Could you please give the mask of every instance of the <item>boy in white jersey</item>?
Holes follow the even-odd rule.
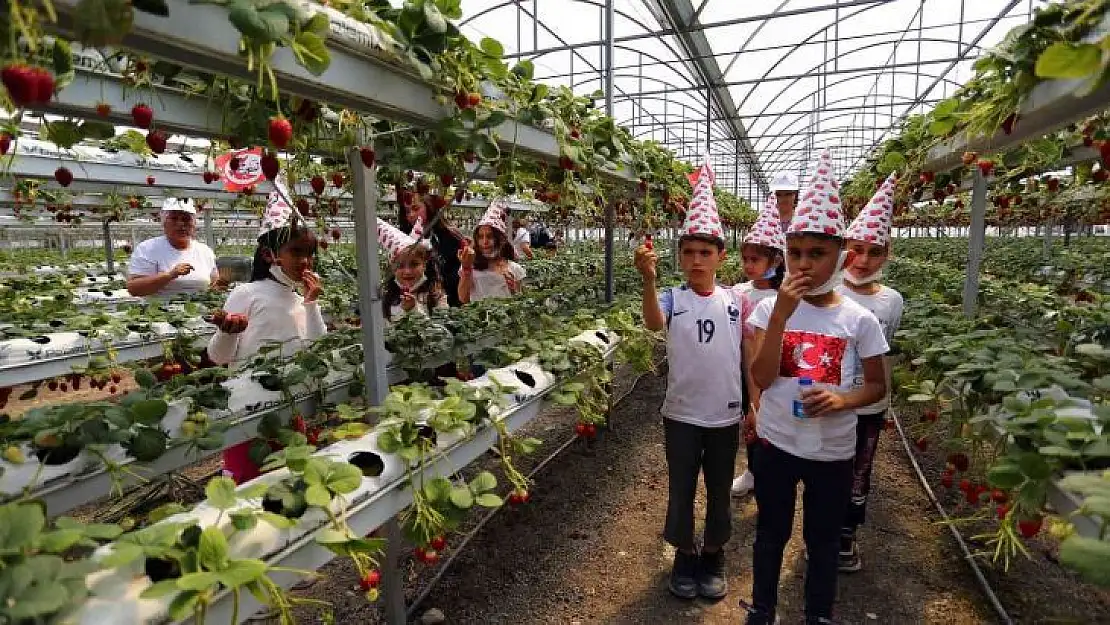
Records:
[[[677,549],[668,589],[675,595],[688,600],[699,596],[716,601],[727,594],[723,548],[731,536],[730,489],[740,437],[740,422],[743,416],[742,356],[744,300],[730,290],[716,285],[716,272],[725,256],[724,237],[712,193],[712,173],[707,164],[701,168],[679,242],[680,264],[687,283],[658,295],[655,284],[657,258],[648,242],[636,250],[636,265],[644,280],[642,307],[646,328],[656,331],[667,328],[668,388],[662,409],[669,484],[667,514],[663,538]],[[703,542],[699,553],[694,531],[694,502],[699,473],[704,474],[707,505]]]
[[[900,324],[903,308],[903,298],[899,292],[879,283],[883,268],[889,257],[895,175],[891,174],[861,211],[846,232],[847,245],[854,258],[844,275],[844,283],[836,288],[842,295],[858,303],[876,316],[889,344]],[[865,519],[867,498],[870,490],[872,468],[880,434],[883,430],[889,403],[890,367],[888,361],[886,368],[888,394],[876,403],[857,409],[858,417],[856,451],[851,501],[842,531],[839,564],[840,572],[855,572],[863,568],[855,532]],[[862,385],[862,376],[857,375],[856,384]]]
[[[761,444],[755,449],[755,488],[758,513],[753,562],[753,600],[748,609],[747,625],[774,624],[784,548],[792,532],[798,481],[804,485],[803,504],[804,537],[808,556],[805,589],[806,624],[829,623],[836,594],[839,538],[851,493],[855,447],[856,409],[877,402],[887,392],[882,357],[889,350],[875,316],[833,290],[841,282],[840,270],[852,261],[843,249],[844,224],[836,181],[832,177],[832,157],[824,150],[787,232],[787,274],[776,297],[759,302],[748,321],[755,329],[755,355],[751,368],[751,380],[761,390],[756,428]],[[856,388],[857,365],[862,367],[863,384]]]

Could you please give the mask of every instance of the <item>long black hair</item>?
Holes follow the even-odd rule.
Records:
[[[312,246],[314,255],[317,248],[317,241],[314,232],[302,222],[270,230],[259,236],[257,240],[258,244],[255,251],[250,282],[273,278],[270,270],[272,263],[266,259],[265,251],[269,252],[271,257],[276,256],[284,245],[308,239],[305,244]]]
[[[439,303],[441,280],[439,269],[439,263],[435,258],[435,249],[426,251],[428,258],[425,264],[425,282],[413,291],[414,295],[426,292],[426,305],[429,312],[437,307]],[[402,290],[396,279],[391,276],[386,281],[383,287],[382,307],[384,318],[391,319],[392,306],[401,304]]]
[[[494,238],[494,248],[498,251],[499,257],[508,261],[515,261],[516,257],[515,250],[506,234],[498,229],[488,225],[480,225],[474,229],[474,242],[476,254],[474,264],[474,269],[480,271],[485,271],[489,269],[490,263],[490,259],[486,258],[477,248],[478,230],[482,227],[488,227],[492,233]]]

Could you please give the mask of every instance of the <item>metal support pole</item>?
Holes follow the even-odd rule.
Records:
[[[208,247],[214,250],[217,248],[214,230],[214,226],[212,214],[214,208],[204,208],[204,218],[205,240]]]
[[[605,84],[605,110],[608,117],[613,118],[614,62],[614,0],[605,0],[605,44],[604,48],[605,58],[604,66]],[[607,201],[605,208],[605,300],[607,304],[613,302],[615,294],[614,269],[614,235],[615,207],[612,201]]]
[[[978,169],[975,169],[971,205],[971,224],[969,234],[969,248],[968,263],[963,295],[963,311],[965,316],[970,318],[975,316],[977,307],[977,299],[979,291],[980,269],[985,243],[985,216],[987,200],[987,180]]]
[[[68,253],[69,251],[68,238],[66,234],[66,229],[63,225],[63,227],[59,229],[59,241],[61,253],[61,257],[68,260],[69,255]]]
[[[103,240],[107,270],[110,274],[115,271],[114,252],[114,248],[112,238],[112,233],[110,224],[107,220],[102,223],[103,235]]]
[[[376,168],[363,167],[358,147],[352,147],[347,155],[352,174],[356,248],[359,283],[359,314],[361,321],[365,379],[365,398],[369,406],[381,405],[389,391],[388,377],[386,371],[387,355],[384,344],[384,321],[381,305],[380,288],[381,280],[378,251],[376,210],[379,199],[376,181]],[[391,625],[404,625],[407,621],[403,582],[397,563],[401,555],[402,534],[398,522],[394,519],[385,524],[386,552],[382,564],[382,581],[381,596],[384,603],[387,622]]]

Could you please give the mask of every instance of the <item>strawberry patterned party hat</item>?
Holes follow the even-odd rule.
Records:
[[[406,234],[388,222],[377,218],[377,232],[379,245],[388,253],[391,262],[395,262],[402,253],[415,245],[420,244],[426,248],[430,248],[430,241],[420,239],[423,227],[422,222],[419,218],[413,226],[412,234]]]
[[[752,244],[785,251],[786,243],[779,217],[776,197],[774,193],[770,193],[766,202],[755,223],[746,235],[743,244]]]
[[[293,213],[293,209],[285,199],[289,197],[289,193],[285,183],[284,172],[280,172],[273,182],[275,188],[269,193],[267,204],[262,217],[259,236],[272,230],[289,226]]]
[[[492,201],[479,221],[478,226],[488,225],[504,234],[508,233],[506,224],[508,217],[508,202],[503,198],[499,198]]]
[[[694,183],[693,196],[689,203],[681,233],[683,235],[706,235],[724,240],[724,236],[712,188],[715,177],[707,156],[704,165],[697,171],[697,177]]]
[[[800,199],[798,207],[785,234],[806,233],[819,233],[839,237],[844,237],[845,223],[839,195],[839,184],[833,176],[831,153],[827,150],[822,150],[819,156],[815,171]]]
[[[862,208],[856,218],[848,228],[845,234],[846,238],[884,246],[890,242],[893,207],[894,188],[896,181],[896,173],[891,173],[876,192],[867,205]]]

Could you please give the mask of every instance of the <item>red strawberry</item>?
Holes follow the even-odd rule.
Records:
[[[12,64],[4,67],[0,72],[0,82],[2,82],[15,106],[21,108],[38,101],[37,88],[37,81],[32,68],[24,64]]]
[[[12,140],[12,136],[8,133],[2,133],[0,136],[0,156],[6,155],[9,151]]]
[[[55,180],[63,187],[67,187],[73,182],[73,174],[67,167],[60,167],[55,170],[54,175]]]
[[[915,440],[914,444],[917,449],[922,452],[926,451],[928,446],[928,441],[927,437],[922,436]]]
[[[572,139],[576,140],[580,139],[581,135],[580,130],[576,128],[571,130],[570,135]]]
[[[330,233],[332,238],[335,240],[339,240],[342,236],[341,232],[339,228],[333,228]]]
[[[996,514],[999,519],[1004,519],[1007,515],[1009,511],[1009,506],[1005,504],[1001,504],[996,507]]]
[[[365,167],[369,168],[374,166],[375,162],[375,152],[372,148],[366,147],[362,147],[359,151],[360,158]]]
[[[360,586],[362,590],[367,591],[378,587],[381,580],[381,575],[377,568],[368,572],[360,581]]]
[[[645,247],[649,250],[653,250],[653,242],[651,234],[645,234]]]
[[[967,470],[970,464],[967,455],[961,452],[956,452],[948,456],[947,462],[953,465],[957,471],[963,472]]]
[[[307,428],[305,420],[302,415],[297,414],[292,417],[291,422],[291,426],[294,431],[301,433],[305,433]]]
[[[441,551],[445,548],[446,544],[445,538],[441,536],[438,536],[430,540],[429,544],[432,548],[437,551]]]
[[[55,380],[50,380],[47,384],[47,386],[48,390],[52,391],[56,391],[58,389],[59,383]]]
[[[1059,188],[1060,183],[1059,179],[1055,178],[1049,178],[1046,183],[1048,190],[1052,192],[1056,192]]]
[[[969,492],[974,490],[973,485],[969,479],[965,478],[960,480],[959,485],[960,490],[965,492]]]
[[[454,100],[457,107],[464,110],[470,108],[469,101],[469,93],[460,91],[455,94]]]
[[[472,92],[468,94],[468,103],[471,108],[476,107],[480,104],[481,100],[481,95],[476,92]]]
[[[951,488],[953,484],[954,479],[952,474],[946,471],[941,478],[941,484],[946,488]]]
[[[211,184],[213,181],[213,174],[209,171],[205,171],[202,176],[203,180],[204,180],[205,184]]]
[[[1104,141],[1106,140],[1098,142],[1098,148],[1100,152],[1100,156],[1103,163],[1110,164],[1110,141]]]
[[[440,181],[443,186],[449,186],[453,184],[455,179],[453,175],[449,173],[445,173],[440,175]]]
[[[587,423],[585,429],[586,437],[592,439],[596,437],[596,425],[592,423]]]
[[[280,171],[280,161],[274,153],[267,153],[262,156],[260,160],[260,166],[263,173],[267,179],[272,181],[276,179]]]
[[[342,172],[334,172],[332,175],[332,179],[334,186],[338,188],[342,188],[344,183],[344,176]]]
[[[567,156],[564,155],[559,158],[559,165],[562,169],[567,170],[575,170],[575,164],[573,160]]]
[[[1018,528],[1022,536],[1026,538],[1031,538],[1037,535],[1041,529],[1044,520],[1039,516],[1035,516],[1030,518],[1021,520],[1018,523]]]
[[[146,178],[147,185],[151,185],[151,186],[155,184],[155,177],[151,175]]]
[[[96,105],[96,112],[98,116],[104,118],[108,117],[111,111],[111,106],[105,102],[101,102]]]
[[[118,390],[118,388],[114,385],[113,385],[108,388],[110,394],[116,394]]]
[[[999,489],[995,489],[991,491],[991,500],[997,503],[1004,503],[1008,500],[1008,496],[1003,490]]]
[[[153,153],[158,154],[164,153],[167,146],[168,138],[164,132],[160,130],[149,131],[146,137],[146,143]]]
[[[966,502],[970,505],[975,505],[979,503],[979,497],[980,493],[977,488],[970,488],[965,491],[965,498]]]
[[[292,139],[293,129],[289,120],[280,115],[269,118],[267,132],[268,130],[268,137],[272,145],[279,149],[285,148]]]
[[[315,194],[320,195],[324,192],[326,184],[325,179],[321,176],[317,175],[313,176],[310,182],[312,188]]]
[[[993,170],[994,164],[992,160],[986,159],[981,159],[977,161],[977,165],[979,169],[983,176],[989,176]]]
[[[926,410],[923,414],[923,420],[927,422],[934,422],[938,419],[938,415],[937,411],[933,410]]]
[[[321,250],[328,250],[329,245],[328,241],[323,239],[318,241],[318,244]]]
[[[145,129],[149,128],[153,119],[153,111],[147,104],[138,104],[133,107],[131,112],[132,118],[138,128]]]
[[[304,198],[300,198],[295,201],[295,206],[299,213],[303,215],[310,213],[310,206],[308,201]]]
[[[579,437],[585,437],[586,428],[584,423],[580,422],[575,424],[575,434]]]

